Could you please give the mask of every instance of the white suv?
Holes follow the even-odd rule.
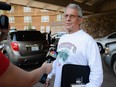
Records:
[[[56,46],[57,47],[58,42],[61,36],[62,36],[64,35],[68,33],[66,32],[58,32],[53,34],[52,33],[51,37],[53,41],[52,45]]]
[[[53,39],[54,38],[58,38],[58,39],[63,35],[68,33],[65,32],[59,32],[55,33],[51,35]]]
[[[105,45],[107,43],[111,42],[116,41],[116,32],[114,32],[102,38],[95,39],[98,45],[99,49],[101,53],[104,53]]]

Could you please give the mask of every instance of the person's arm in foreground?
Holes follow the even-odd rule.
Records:
[[[52,64],[45,63],[42,65],[43,66],[30,72],[25,71],[22,69],[16,66],[11,63],[10,62],[6,57],[5,55],[0,52],[0,87],[31,87],[38,82],[41,78],[43,74],[51,72],[52,66]],[[0,41],[2,41],[6,35],[7,35],[10,28],[8,17],[5,15],[1,15],[0,17],[4,17],[5,21],[5,25],[2,25],[1,21],[0,24],[0,34],[1,32],[0,37]],[[5,27],[8,26],[8,29]],[[4,26],[6,29],[3,29]]]
[[[47,64],[45,63],[42,65],[43,66],[30,72],[24,71],[24,70],[19,68],[11,63],[10,64],[7,69],[0,77],[0,87],[31,87],[39,81],[44,73],[48,73],[52,70],[51,69],[52,64]]]

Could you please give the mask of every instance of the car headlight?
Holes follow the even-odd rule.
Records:
[[[109,52],[109,48],[107,46],[105,49],[105,54],[108,54]]]

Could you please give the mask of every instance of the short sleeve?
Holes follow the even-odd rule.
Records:
[[[7,69],[10,63],[10,62],[3,53],[0,52],[0,75],[2,75]]]

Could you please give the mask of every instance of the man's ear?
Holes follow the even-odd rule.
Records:
[[[84,19],[83,18],[79,18],[79,24],[81,24],[82,23]]]

